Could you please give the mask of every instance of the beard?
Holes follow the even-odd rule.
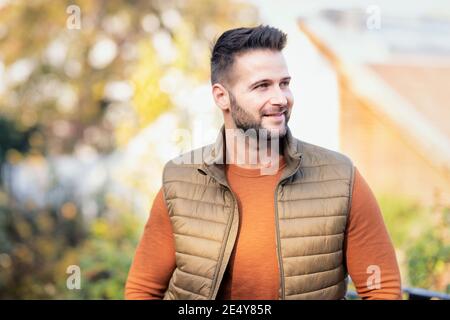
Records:
[[[234,122],[237,128],[241,129],[245,132],[250,129],[255,130],[259,137],[262,131],[267,135],[267,139],[278,138],[282,138],[286,135],[287,129],[287,125],[290,116],[287,111],[287,107],[286,107],[284,127],[281,130],[264,128],[262,125],[262,119],[264,114],[260,112],[259,119],[255,117],[249,113],[237,103],[236,99],[233,94],[229,92],[230,99],[230,103],[231,115]]]

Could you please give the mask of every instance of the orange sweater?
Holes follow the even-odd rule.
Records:
[[[260,169],[244,169],[235,165],[227,165],[226,175],[231,188],[237,197],[240,217],[238,234],[234,249],[218,294],[217,299],[278,299],[279,275],[278,262],[276,253],[274,213],[274,189],[280,177],[283,165],[276,175],[260,175]],[[346,266],[359,295],[364,299],[401,299],[400,275],[393,247],[385,227],[379,207],[369,187],[356,169],[352,201],[344,245]],[[161,189],[154,200],[149,218],[129,272],[125,290],[125,299],[162,299],[175,266],[175,249],[171,223]],[[367,281],[372,273],[367,273],[370,265],[380,266],[381,280],[381,289],[371,289],[367,288]]]

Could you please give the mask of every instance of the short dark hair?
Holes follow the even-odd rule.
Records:
[[[217,40],[213,47],[211,55],[211,84],[213,84],[224,81],[229,81],[229,73],[232,68],[234,61],[234,59],[237,54],[256,49],[265,49],[281,51],[285,47],[287,39],[287,35],[279,29],[273,27],[260,25],[252,28],[245,28],[243,27],[229,30],[223,33]]]

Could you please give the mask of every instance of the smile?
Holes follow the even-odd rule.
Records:
[[[284,116],[285,112],[280,112],[278,113],[273,113],[264,115],[264,117],[275,121],[280,121],[284,119]]]

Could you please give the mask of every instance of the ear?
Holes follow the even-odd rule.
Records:
[[[212,93],[214,100],[216,104],[222,111],[226,111],[229,110],[230,106],[230,98],[228,92],[223,85],[219,84],[220,83],[215,83],[212,87]]]

